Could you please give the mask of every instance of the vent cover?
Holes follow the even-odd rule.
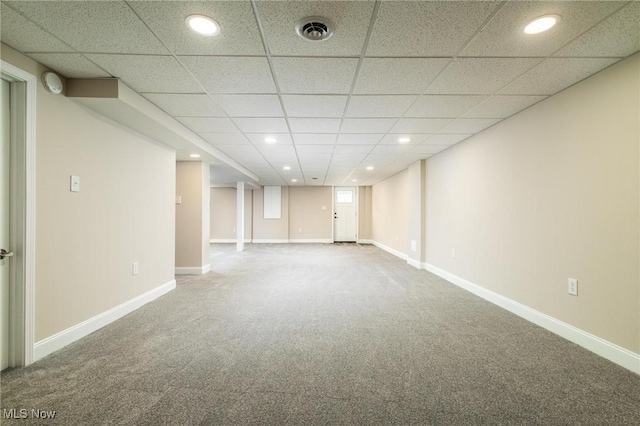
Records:
[[[305,40],[314,41],[325,41],[333,35],[334,29],[333,24],[326,18],[315,16],[302,18],[295,26],[296,33]]]

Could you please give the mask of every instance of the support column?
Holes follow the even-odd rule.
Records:
[[[176,274],[203,274],[210,271],[209,250],[210,192],[209,165],[201,162],[180,161],[176,163],[176,240],[175,258]]]
[[[245,233],[245,219],[244,221],[245,213],[245,182],[237,182],[237,218],[236,247],[237,251],[243,251],[244,247]]]
[[[409,181],[409,190],[411,194],[411,201],[409,223],[409,230],[410,244],[408,258],[408,263],[416,268],[420,269],[426,260],[426,228],[425,224],[426,210],[426,163],[424,159],[410,165],[408,169]]]

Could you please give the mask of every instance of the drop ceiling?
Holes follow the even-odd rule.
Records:
[[[263,185],[369,185],[399,172],[416,160],[427,158],[564,89],[640,50],[640,2],[634,1],[334,1],[91,1],[2,1],[1,41],[70,78],[116,77],[212,145],[257,175]],[[305,16],[325,16],[335,24],[335,35],[323,42],[310,42],[297,37],[293,26]],[[223,29],[218,37],[204,37],[191,32],[184,23],[186,15],[201,14],[215,19]],[[522,30],[531,19],[550,13],[561,15],[561,22],[545,34],[525,35]],[[266,136],[278,140],[273,144],[264,143]],[[400,137],[410,137],[409,143],[398,143]]]

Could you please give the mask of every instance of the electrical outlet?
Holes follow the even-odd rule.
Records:
[[[456,257],[456,249],[454,248],[452,249],[451,250],[451,257],[454,258]]]
[[[415,240],[411,240],[411,251],[416,252],[417,250],[417,241]]]
[[[139,272],[139,264],[138,262],[134,262],[132,265],[132,273],[133,275],[137,275]]]
[[[569,278],[568,281],[568,293],[575,296],[578,296],[578,280],[574,278]]]

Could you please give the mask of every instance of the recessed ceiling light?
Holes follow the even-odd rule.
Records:
[[[398,142],[402,143],[406,143],[411,141],[411,139],[407,137],[402,137],[398,139]]]
[[[199,154],[190,154],[189,156],[193,158],[199,158],[202,156]]]
[[[289,166],[284,166],[283,169],[285,170],[289,170],[292,168]]]
[[[296,181],[297,183],[297,179],[292,179],[291,181],[295,183]]]
[[[264,139],[266,143],[273,143],[277,142],[277,139],[273,137],[267,137]]]
[[[537,34],[548,30],[553,27],[556,23],[560,21],[560,15],[551,14],[539,17],[532,21],[524,28],[524,32],[528,34]]]
[[[220,25],[217,22],[210,18],[202,15],[190,15],[184,20],[191,29],[199,34],[209,36],[214,36],[220,33],[221,29]]]
[[[358,180],[357,179],[353,179],[352,182],[357,182]]]
[[[368,166],[367,165],[366,170],[372,170],[375,168],[372,166]]]

